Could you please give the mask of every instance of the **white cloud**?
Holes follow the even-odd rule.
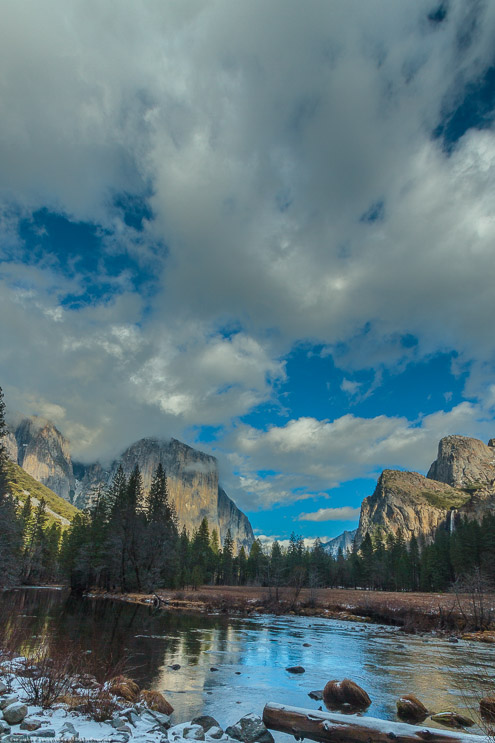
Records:
[[[492,62],[495,4],[449,3],[447,19],[437,27],[427,21],[431,0],[329,3],[274,0],[270,3],[191,0],[181,4],[119,2],[113,6],[86,0],[3,2],[0,37],[0,224],[3,257],[0,300],[0,323],[1,378],[10,405],[24,412],[46,412],[53,404],[55,421],[73,438],[77,455],[111,454],[140,434],[180,435],[196,424],[225,425],[273,397],[275,384],[284,378],[283,356],[301,338],[321,343],[348,370],[390,367],[454,348],[471,373],[466,392],[474,399],[488,399],[495,361],[493,328],[495,151],[494,127],[469,131],[448,156],[430,133]],[[372,476],[379,465],[395,463],[425,469],[439,435],[453,431],[484,433],[492,416],[478,401],[414,422],[384,415],[368,420],[347,415],[330,422],[304,417],[264,432],[242,425],[223,443],[250,494],[244,502],[268,503],[306,497],[355,476]],[[138,296],[127,273],[105,277],[118,297],[75,312],[60,304],[65,294],[82,292],[86,276],[62,277],[53,256],[45,255],[39,266],[15,263],[20,243],[16,222],[41,206],[96,225],[110,253],[127,252],[153,270],[157,290],[145,298]],[[140,234],[125,224],[114,198],[123,193],[147,198],[152,211]],[[372,223],[359,218],[380,201],[384,217]],[[256,472],[274,468],[276,475],[260,484]],[[400,338],[413,334],[418,344],[405,349]],[[344,390],[358,394],[356,383],[346,379]]]
[[[493,434],[493,399],[487,399],[485,405],[463,402],[448,412],[439,411],[412,422],[402,417],[377,416],[369,419],[346,415],[333,421],[304,418],[289,421],[285,426],[272,426],[266,432],[247,426],[239,426],[225,444],[237,453],[230,456],[231,468],[239,474],[229,482],[229,490],[245,508],[266,508],[278,503],[285,504],[308,498],[321,497],[324,491],[356,478],[370,478],[370,495],[380,469],[397,467],[425,473],[436,456],[438,442],[443,436],[454,433],[477,437],[487,441]],[[260,481],[256,473],[267,470],[274,472]],[[320,509],[319,514],[338,513],[340,509]]]
[[[324,521],[353,521],[359,519],[360,512],[360,508],[354,508],[347,506],[343,506],[343,507],[320,509],[318,511],[310,513],[301,513],[298,518],[299,521],[326,522]]]

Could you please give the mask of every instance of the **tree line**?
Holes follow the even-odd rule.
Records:
[[[106,590],[148,592],[161,588],[199,587],[204,584],[233,585],[263,585],[274,589],[277,599],[279,587],[339,587],[402,591],[445,591],[454,583],[475,571],[489,583],[495,581],[495,514],[487,514],[481,521],[458,519],[453,530],[440,527],[432,541],[412,539],[407,541],[401,532],[385,535],[378,530],[354,545],[350,553],[328,554],[319,539],[308,549],[301,537],[293,533],[286,548],[275,540],[268,549],[256,538],[248,553],[243,546],[237,553],[232,535],[228,531],[222,545],[216,528],[211,530],[206,519],[190,535],[185,528],[179,529],[177,515],[169,497],[166,474],[160,464],[154,474],[149,493],[144,492],[141,474],[137,466],[128,478],[122,468],[118,469],[110,486],[94,488],[87,509],[75,516],[68,529],[49,521],[43,499],[33,505],[30,497],[21,505],[10,495],[5,465],[6,455],[3,439],[6,433],[3,396],[0,390],[0,580],[3,584],[69,581],[74,589],[102,588]]]

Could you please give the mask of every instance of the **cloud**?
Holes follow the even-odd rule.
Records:
[[[99,2],[53,0],[51,4],[4,2],[0,32],[0,228],[1,234],[0,317],[1,378],[9,405],[23,412],[53,412],[56,423],[72,438],[77,457],[109,455],[142,434],[190,436],[192,425],[226,426],[274,397],[285,372],[284,357],[300,339],[322,344],[347,374],[346,390],[353,394],[352,371],[398,367],[441,351],[455,350],[470,373],[466,393],[475,401],[415,422],[399,417],[338,417],[334,422],[302,417],[266,431],[239,425],[223,439],[224,461],[235,469],[248,493],[243,502],[262,504],[305,498],[355,476],[372,476],[381,463],[399,463],[424,470],[440,432],[485,432],[495,355],[493,328],[495,133],[489,121],[467,131],[449,152],[433,133],[492,63],[495,4],[476,4],[476,18],[469,3],[452,2],[441,25],[428,22],[432,1],[324,3],[283,0],[237,4],[224,0],[137,4],[124,0],[111,8]],[[68,272],[50,251],[26,253],[19,225],[41,208],[93,225],[99,237],[100,259],[89,277],[74,257]],[[131,258],[151,275],[139,292],[128,265],[116,276],[103,270],[107,256]],[[81,296],[101,272],[109,285],[105,293],[77,310],[68,309],[67,296]],[[142,231],[128,225],[118,201],[124,194],[146,205]],[[258,471],[273,468],[277,474],[260,484]]]
[[[342,507],[321,509],[312,513],[301,513],[298,518],[299,521],[310,521],[314,522],[335,521],[353,521],[359,519],[360,508],[354,508],[347,506]]]
[[[378,474],[383,468],[402,468],[425,473],[436,456],[438,442],[443,436],[454,433],[479,437],[486,441],[492,436],[493,424],[494,397],[487,397],[484,405],[463,402],[448,412],[440,411],[413,421],[403,417],[381,416],[362,418],[347,414],[332,421],[303,418],[291,420],[283,426],[271,426],[265,432],[250,426],[239,426],[226,440],[226,446],[237,453],[230,455],[230,466],[238,476],[229,480],[229,490],[246,509],[269,508],[275,504],[290,503],[308,498],[321,497],[325,491],[356,478],[370,478],[370,494]],[[321,509],[318,513],[331,514],[335,509]],[[271,471],[261,481],[257,473]]]

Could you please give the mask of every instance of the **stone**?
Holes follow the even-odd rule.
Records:
[[[177,663],[169,666],[168,667],[172,670],[176,671],[180,669],[181,667],[181,665]]]
[[[459,642],[459,640],[454,636],[448,638],[448,642],[451,643],[455,644]]]
[[[220,727],[214,726],[215,727],[211,727],[208,731],[208,737],[212,738],[213,739],[221,739],[224,734],[224,732]]]
[[[329,681],[324,688],[323,693],[323,700],[326,706],[330,709],[334,709],[349,708],[359,710],[365,709],[371,704],[371,700],[366,691],[350,679],[344,678],[342,681],[334,680]]]
[[[201,715],[192,719],[191,724],[194,725],[200,725],[206,733],[213,727],[220,727],[218,721],[214,718],[208,715]]]
[[[151,722],[156,725],[157,724],[161,726],[165,730],[169,729],[171,725],[170,720],[170,716],[153,710],[147,709],[141,714],[141,719],[145,721]]]
[[[300,666],[291,666],[284,669],[288,672],[294,674],[300,674],[305,673],[305,671],[304,667]]]
[[[205,740],[205,732],[203,728],[199,725],[187,725],[183,728],[182,735],[183,738],[189,740]]]
[[[33,732],[30,737],[37,738],[54,738],[56,735],[55,730],[50,728],[43,728],[41,729]]]
[[[127,722],[127,720],[119,716],[112,718],[111,725],[112,727],[118,730],[125,727]]]
[[[216,667],[210,667],[210,671],[213,672],[217,672],[219,669]]]
[[[397,714],[402,719],[412,721],[423,721],[428,715],[428,711],[424,704],[413,694],[407,694],[400,697],[396,704],[397,706]]]
[[[2,735],[10,733],[10,728],[8,724],[3,720],[0,720],[0,735]]]
[[[37,730],[41,727],[42,723],[39,719],[31,718],[25,718],[21,724],[20,729],[24,730],[33,731]]]
[[[4,698],[0,700],[0,710],[4,709],[11,704],[19,701],[17,696],[15,695],[11,695],[8,697]]]
[[[6,694],[8,691],[8,687],[4,682],[0,681],[0,694]]]
[[[303,647],[311,647],[311,644],[309,643],[303,643]]]
[[[60,731],[59,734],[61,738],[66,738],[79,739],[79,733],[71,722],[65,722]]]
[[[28,711],[28,707],[24,704],[20,702],[14,702],[3,709],[3,715],[6,722],[11,725],[20,724],[18,723],[22,722],[27,715]]]
[[[274,738],[264,724],[262,720],[258,715],[251,713],[243,717],[234,725],[227,728],[225,732],[231,737],[244,743],[274,743]]]
[[[474,721],[471,719],[456,712],[447,711],[449,712],[442,712],[432,715],[431,716],[431,720],[451,728],[459,728],[470,727],[474,725]]]
[[[487,696],[481,699],[479,704],[480,712],[481,716],[486,720],[491,721],[495,721],[495,695],[491,696]]]
[[[317,701],[321,701],[323,698],[323,690],[316,690],[308,692],[308,696],[312,699]]]

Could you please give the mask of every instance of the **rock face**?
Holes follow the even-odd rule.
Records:
[[[453,488],[446,484],[431,480],[417,473],[392,470],[384,470],[379,479],[373,495],[363,499],[357,537],[359,544],[368,532],[373,536],[380,529],[384,534],[391,533],[396,534],[401,529],[405,540],[420,536],[432,537],[439,526],[446,522],[450,509],[457,509],[469,501],[469,495]]]
[[[74,496],[75,480],[72,464],[69,443],[51,422],[41,417],[33,416],[21,421],[11,432],[7,438],[7,448],[10,459],[20,466],[36,480],[51,489],[58,495],[72,502]]]
[[[440,440],[437,458],[430,467],[427,477],[411,472],[385,470],[380,477],[373,495],[363,500],[357,536],[358,544],[368,532],[372,536],[379,531],[396,534],[400,528],[406,541],[413,536],[432,538],[439,525],[452,530],[458,517],[481,520],[484,514],[495,509],[495,440],[491,439],[488,446],[479,440],[457,435],[450,435]]]
[[[211,529],[217,529],[222,543],[229,528],[239,550],[243,546],[249,549],[254,539],[252,528],[246,516],[242,513],[219,485],[217,460],[212,456],[192,448],[175,439],[163,440],[152,438],[145,438],[133,444],[105,471],[99,463],[88,466],[75,464],[75,471],[81,479],[78,485],[77,505],[82,507],[86,504],[92,488],[99,483],[106,484],[111,482],[120,464],[128,477],[137,464],[141,472],[145,491],[149,489],[156,468],[160,462],[166,473],[170,498],[175,506],[181,528],[184,524],[189,531],[199,526],[203,518],[207,518]]]
[[[491,446],[487,446],[481,440],[457,435],[451,435],[440,440],[437,459],[432,463],[427,476],[431,479],[459,488],[493,486],[495,482],[495,449]]]
[[[191,531],[199,526],[203,518],[207,518],[211,529],[217,528],[222,543],[229,528],[238,549],[243,546],[249,549],[254,540],[252,528],[249,521],[219,485],[218,464],[215,458],[173,439],[165,440],[146,438],[132,444],[121,457],[105,469],[99,462],[88,465],[72,462],[69,443],[51,422],[35,416],[22,420],[20,424],[11,427],[5,442],[9,458],[21,467],[37,481],[48,487],[58,495],[82,508],[87,505],[91,492],[97,485],[110,483],[120,463],[128,477],[137,464],[141,470],[145,492],[149,489],[154,472],[160,461],[167,475],[170,497],[176,508],[180,525]]]
[[[322,545],[325,551],[336,558],[338,554],[340,548],[343,554],[345,555],[352,551],[354,540],[357,532],[357,528],[351,531],[346,530],[340,535],[330,540]]]

